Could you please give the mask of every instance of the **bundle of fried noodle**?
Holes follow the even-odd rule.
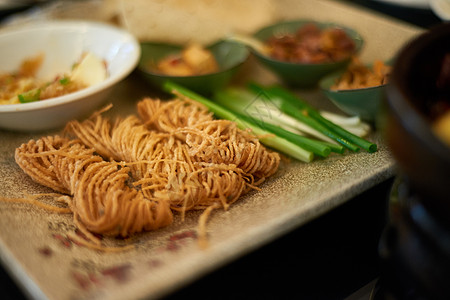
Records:
[[[58,192],[72,196],[63,198],[74,215],[74,221],[84,233],[91,237],[89,231],[102,234],[127,236],[132,233],[159,228],[172,223],[172,213],[166,202],[145,198],[142,192],[128,186],[129,176],[129,169],[118,164],[104,161],[100,156],[94,154],[94,149],[87,148],[78,141],[55,136],[56,137],[44,137],[36,141],[32,140],[16,149],[15,158],[20,167],[32,178],[37,182]]]
[[[76,136],[75,140],[63,139],[59,137],[42,139],[37,142],[31,141],[16,150],[16,160],[20,167],[36,181],[57,191],[74,196],[68,203],[76,218],[91,232],[127,235],[138,231],[154,229],[166,225],[172,221],[170,209],[182,212],[183,218],[185,211],[193,209],[206,209],[200,221],[200,231],[211,209],[222,207],[226,209],[243,194],[259,185],[269,176],[276,172],[280,159],[277,153],[269,151],[259,143],[259,139],[247,131],[239,130],[234,122],[214,119],[204,106],[188,99],[178,98],[170,101],[145,99],[138,103],[139,118],[133,115],[112,122],[98,113],[83,122],[73,121],[66,126],[66,134]]]

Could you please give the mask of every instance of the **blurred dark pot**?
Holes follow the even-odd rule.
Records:
[[[380,241],[379,250],[381,261],[381,275],[379,283],[381,290],[377,292],[381,296],[374,299],[406,299],[410,300],[437,299],[450,299],[450,286],[448,281],[450,277],[450,231],[440,225],[425,208],[416,196],[416,192],[400,178],[396,178],[390,194],[389,209],[389,223],[384,232]]]
[[[423,204],[438,218],[450,226],[450,148],[434,135],[431,129],[431,108],[436,101],[437,93],[436,82],[439,75],[444,55],[450,52],[450,24],[445,24],[434,28],[420,35],[405,46],[399,53],[396,59],[387,92],[386,114],[384,121],[385,134],[386,140],[398,164],[399,170],[407,179],[423,200]]]

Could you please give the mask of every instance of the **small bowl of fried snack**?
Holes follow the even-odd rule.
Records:
[[[141,58],[138,67],[138,69],[145,79],[153,86],[159,88],[167,81],[171,81],[177,83],[203,95],[209,95],[215,90],[222,88],[227,85],[249,56],[249,52],[244,45],[231,41],[218,41],[208,46],[204,46],[198,43],[192,43],[188,45],[180,45],[152,42],[141,42]]]
[[[338,24],[308,20],[292,20],[278,23],[265,27],[253,34],[253,38],[262,43],[263,51],[254,49],[254,53],[260,63],[275,74],[286,84],[293,87],[308,88],[315,87],[320,79],[327,74],[346,67],[350,62],[352,57],[359,53],[363,45],[363,38],[354,30]]]
[[[319,84],[321,90],[327,97],[333,103],[344,112],[350,115],[359,116],[360,118],[370,122],[375,122],[381,106],[382,101],[385,96],[386,88],[391,70],[390,63],[386,63],[380,60],[376,60],[373,64],[367,65],[360,62],[358,58],[354,58],[348,68],[344,70],[338,71],[324,77]]]
[[[0,80],[2,88],[0,92],[0,128],[15,131],[39,131],[60,128],[70,120],[83,118],[88,116],[106,101],[113,86],[131,73],[136,66],[140,55],[139,43],[131,34],[126,31],[110,25],[86,21],[64,21],[45,21],[30,25],[20,25],[3,28],[0,34]]]

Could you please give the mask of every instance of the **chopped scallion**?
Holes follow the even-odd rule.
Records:
[[[19,98],[20,103],[26,103],[38,101],[40,100],[40,94],[41,90],[39,89],[34,89],[18,95],[18,100]]]
[[[63,76],[63,78],[59,80],[59,83],[62,85],[66,85],[70,83],[70,78],[65,76],[64,78]]]
[[[369,152],[373,152],[377,151],[377,145],[353,134],[325,118],[314,108],[299,97],[279,86],[265,87],[252,83],[249,88],[257,91],[266,93],[280,108],[284,112],[304,122],[334,139],[353,151],[358,151],[360,147]]]

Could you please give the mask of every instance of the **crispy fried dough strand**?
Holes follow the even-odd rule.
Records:
[[[81,223],[87,230],[97,233],[109,235],[118,235],[127,236],[136,232],[156,229],[172,223],[172,213],[167,203],[145,198],[143,193],[127,186],[129,168],[120,166],[119,164],[105,161],[99,156],[93,154],[95,150],[87,148],[78,141],[72,141],[55,135],[55,137],[44,137],[36,141],[32,140],[16,149],[15,158],[19,166],[34,180],[57,191],[71,195],[67,204]]]
[[[138,113],[149,129],[154,129],[172,134],[185,142],[189,147],[189,155],[194,156],[197,161],[211,161],[217,163],[233,164],[247,173],[259,178],[265,178],[271,175],[277,170],[279,163],[279,155],[269,151],[261,145],[256,136],[237,128],[235,123],[227,120],[214,120],[212,116],[203,105],[189,99],[183,98],[164,103],[149,99],[145,99],[138,103]]]

